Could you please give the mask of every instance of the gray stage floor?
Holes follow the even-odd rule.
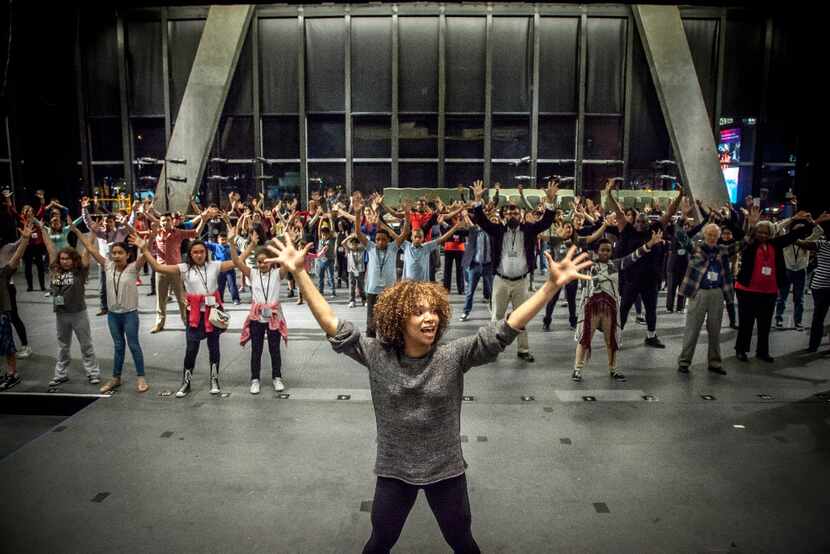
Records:
[[[475,536],[484,552],[817,552],[830,550],[827,516],[830,511],[830,400],[830,357],[802,355],[808,334],[790,330],[772,332],[773,366],[753,359],[744,365],[733,358],[734,331],[724,329],[725,378],[706,373],[704,334],[690,376],[677,375],[676,360],[684,328],[684,315],[659,313],[658,333],[669,348],[663,351],[643,347],[644,328],[632,322],[625,331],[619,365],[629,382],[615,386],[607,380],[601,337],[581,385],[570,382],[574,343],[560,303],[551,334],[541,332],[541,317],[530,326],[530,341],[536,364],[519,362],[514,345],[496,363],[472,370],[466,378],[462,428]],[[200,354],[192,395],[182,400],[159,394],[177,389],[184,350],[181,322],[173,314],[167,332],[141,335],[151,390],[144,396],[134,392],[134,374],[129,354],[125,387],[112,397],[102,398],[69,418],[0,416],[0,473],[0,552],[359,552],[370,531],[368,504],[372,497],[375,428],[365,369],[333,353],[306,307],[285,302],[291,337],[282,359],[289,398],[280,400],[268,386],[270,366],[265,353],[263,394],[248,394],[250,346],[240,349],[237,339],[246,308],[230,306],[234,327],[222,337],[223,398],[209,396],[206,346]],[[40,293],[19,292],[19,304],[36,355],[18,363],[24,380],[13,393],[46,392],[55,357],[54,321],[49,300]],[[448,552],[422,494],[404,529],[395,552]],[[112,346],[104,318],[91,316],[103,376],[111,370]],[[76,343],[70,381],[55,394],[98,392],[83,376]],[[478,301],[471,321],[451,323],[448,339],[468,334],[488,319],[486,306]],[[343,295],[334,302],[339,315],[364,325],[365,309],[348,309]],[[153,323],[153,301],[141,286],[142,327],[147,331]],[[463,299],[452,295],[457,320]],[[812,304],[808,295],[805,322],[809,322]],[[90,313],[98,304],[90,291]]]

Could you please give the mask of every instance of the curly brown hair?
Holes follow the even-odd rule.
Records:
[[[374,307],[374,319],[375,327],[379,337],[385,344],[398,348],[404,348],[404,332],[407,321],[411,315],[415,313],[420,301],[425,300],[437,312],[439,319],[435,342],[438,342],[446,329],[451,318],[451,308],[448,301],[448,294],[441,284],[430,282],[403,280],[383,292],[379,297]]]
[[[69,256],[73,263],[72,271],[80,269],[82,265],[82,261],[81,256],[77,250],[71,247],[67,246],[58,251],[52,263],[50,263],[49,268],[50,272],[56,273],[63,273],[64,271],[60,264],[60,254],[66,254]]]

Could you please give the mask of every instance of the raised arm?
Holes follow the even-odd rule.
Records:
[[[294,279],[297,284],[311,311],[318,323],[327,336],[333,337],[336,333],[339,321],[334,311],[324,298],[312,281],[305,269],[305,258],[311,245],[307,244],[303,249],[297,250],[293,245],[293,236],[287,232],[288,240],[284,243],[278,239],[274,241],[277,256],[268,261],[279,263],[281,267],[294,275]]]
[[[33,225],[31,221],[26,223],[21,231],[21,238],[15,251],[8,263],[8,265],[12,270],[16,269],[25,252],[32,234],[33,229]]]
[[[353,205],[355,220],[354,228],[354,232],[360,243],[366,246],[368,243],[368,239],[362,231],[361,226],[361,217],[363,209],[363,205],[362,200],[358,199],[354,201]]]
[[[545,252],[548,268],[548,277],[543,286],[538,289],[532,296],[516,308],[507,318],[508,325],[516,330],[522,330],[553,297],[559,289],[575,279],[590,280],[592,276],[579,272],[592,266],[587,253],[583,253],[575,257],[576,248],[572,246],[560,262],[555,262],[549,252]]]
[[[135,245],[143,254],[147,261],[156,272],[172,275],[176,275],[179,274],[179,269],[177,265],[160,264],[153,255],[149,251],[149,242],[141,237],[137,234],[132,234],[129,239],[130,243]]]
[[[621,233],[627,224],[625,213],[613,194],[614,187],[616,181],[613,179],[607,179],[605,190],[607,202],[617,216],[617,227]]]
[[[443,244],[444,242],[450,238],[459,227],[462,222],[458,221],[445,233],[438,238],[433,241],[439,244]]]
[[[83,244],[85,251],[89,253],[101,267],[106,267],[107,259],[98,251],[96,241],[92,241],[75,226],[74,224],[70,223],[70,230],[75,234],[79,241]]]
[[[683,188],[680,188],[679,193],[670,203],[666,211],[663,215],[661,219],[661,223],[663,226],[667,225],[670,221],[671,217],[676,213],[679,205],[684,196]]]

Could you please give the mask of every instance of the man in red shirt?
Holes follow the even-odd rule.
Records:
[[[160,228],[153,240],[156,258],[159,263],[165,265],[172,265],[181,263],[181,244],[183,240],[196,238],[200,233],[206,218],[201,216],[198,226],[190,231],[173,227],[173,219],[170,213],[162,214],[159,222]],[[172,290],[177,300],[181,318],[186,327],[186,321],[187,315],[182,284],[178,276],[160,273],[156,273],[156,308],[157,314],[155,326],[151,329],[151,333],[156,333],[164,329],[166,318],[168,291]]]

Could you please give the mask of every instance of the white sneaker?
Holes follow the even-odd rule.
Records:
[[[275,378],[273,381],[273,387],[276,392],[281,392],[285,390],[285,386],[281,378]]]
[[[16,357],[21,359],[30,357],[32,355],[32,351],[29,345],[21,347],[21,349],[16,353]]]
[[[49,297],[51,296],[50,291],[49,293],[48,291],[44,293],[44,297]]]
[[[260,392],[260,382],[258,379],[254,379],[251,381],[250,392],[252,394],[259,394]]]
[[[350,301],[348,305],[348,308],[353,308],[355,307],[355,303],[354,301]]]

